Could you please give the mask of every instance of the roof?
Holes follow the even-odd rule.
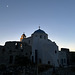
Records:
[[[39,29],[34,32],[35,33],[45,33],[43,30]]]

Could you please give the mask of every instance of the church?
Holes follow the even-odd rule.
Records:
[[[26,37],[25,33],[24,35],[23,33],[20,39],[21,42],[25,42],[32,47],[32,53],[31,58],[32,62],[36,63],[37,64],[47,64],[52,65],[56,67],[59,67],[59,56],[58,58],[59,54],[58,56],[59,52],[58,47],[56,43],[51,41],[52,40],[48,39],[48,34],[46,32],[39,28],[39,29],[33,32],[30,37]]]

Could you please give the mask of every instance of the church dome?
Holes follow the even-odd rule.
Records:
[[[48,39],[48,35],[44,32],[46,31],[44,31],[39,28],[38,30],[34,31],[34,33],[30,36],[34,37],[38,38],[38,37],[42,39]]]
[[[34,32],[35,33],[45,33],[43,30],[39,29]]]

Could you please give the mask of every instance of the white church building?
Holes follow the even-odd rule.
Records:
[[[48,34],[44,32],[46,31],[44,31],[39,28],[38,30],[34,31],[34,33],[32,33],[30,37],[26,37],[26,35],[24,34],[21,36],[20,41],[25,42],[30,45],[31,45],[32,49],[32,54],[31,58],[32,62],[34,62],[38,64],[48,64],[56,66],[54,67],[59,67],[59,60],[58,56],[59,52],[58,47],[55,42],[53,42],[49,39],[48,38]]]

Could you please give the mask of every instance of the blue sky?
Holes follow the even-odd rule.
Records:
[[[20,40],[20,38],[23,32],[25,32],[26,36],[29,37],[34,31],[38,29],[38,26],[40,26],[42,30],[43,30],[48,34],[48,38],[51,40],[56,42],[59,47],[59,49],[63,47],[65,48],[69,48],[71,51],[75,51],[75,33],[74,35],[75,29],[75,0],[0,0],[0,45],[5,45],[3,44],[7,41],[16,41]]]

